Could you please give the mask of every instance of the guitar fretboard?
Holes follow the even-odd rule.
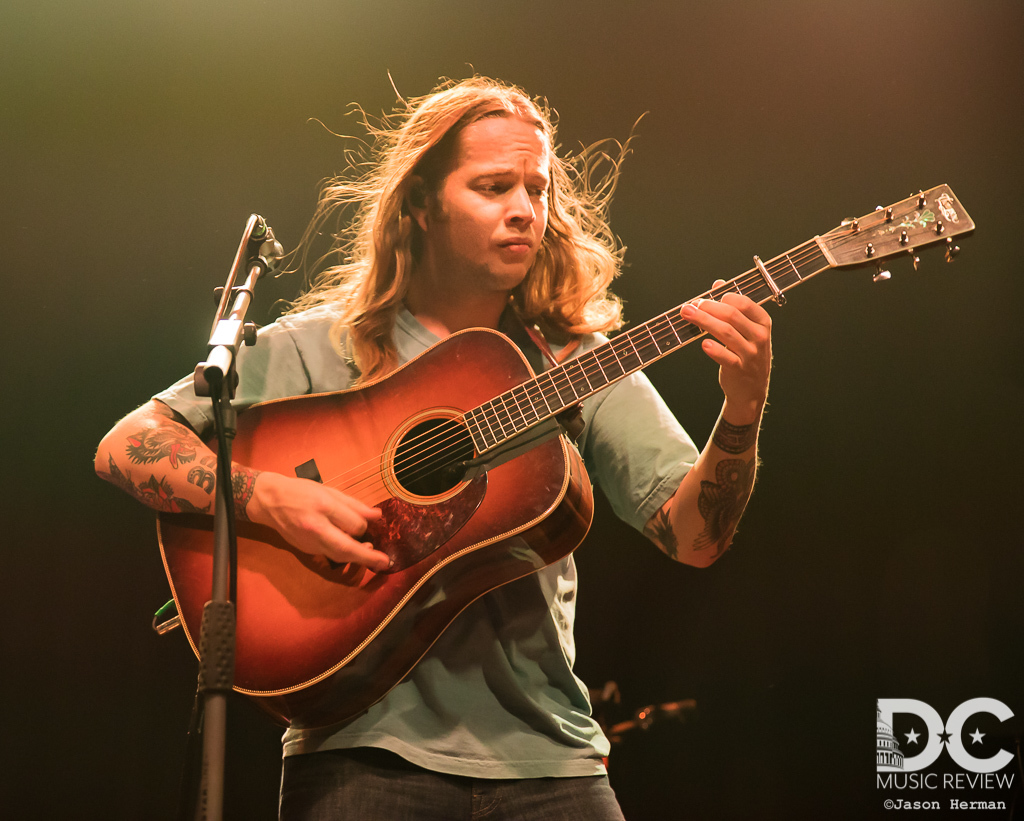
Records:
[[[681,305],[621,334],[610,341],[541,374],[465,413],[464,418],[478,453],[486,453],[607,387],[701,337],[706,333],[681,317]],[[795,286],[831,266],[814,239],[782,255],[763,263],[774,288],[756,267],[697,298],[719,299],[730,291],[743,294],[760,304]]]

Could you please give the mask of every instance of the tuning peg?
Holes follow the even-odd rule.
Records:
[[[893,207],[884,208],[880,205],[875,208],[876,211],[884,211],[885,221],[887,222],[891,222],[893,218]]]
[[[954,244],[952,237],[946,239],[945,259],[947,263],[952,263],[960,250],[959,246]]]
[[[920,258],[915,254],[913,250],[908,250],[908,252],[911,256],[913,263],[913,267],[916,272],[919,268]]]
[[[876,266],[876,273],[873,277],[873,283],[881,282],[889,280],[891,277],[891,273],[889,270],[883,269],[879,262]]]
[[[923,191],[919,191],[918,195],[917,205],[918,209],[923,209],[926,203],[926,199],[925,195]]]

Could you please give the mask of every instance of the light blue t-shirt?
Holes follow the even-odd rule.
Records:
[[[573,555],[529,576],[491,591],[463,611],[406,678],[366,712],[343,724],[314,730],[288,729],[284,736],[284,755],[366,746],[385,748],[426,769],[455,775],[498,778],[568,777],[603,774],[609,743],[592,717],[586,686],[573,673],[575,650],[573,631],[577,582]],[[639,531],[671,496],[699,453],[645,376],[636,373],[584,402],[585,428],[577,443],[592,480],[600,485],[616,514]],[[256,402],[304,394],[344,390],[354,378],[345,356],[344,334],[335,307],[323,306],[284,318],[261,330],[257,346],[240,351],[238,366],[240,381],[234,405],[240,412]],[[183,415],[198,432],[213,427],[207,401],[195,398],[190,375],[155,397]],[[397,315],[394,337],[401,364],[440,340],[404,309]],[[604,341],[596,336],[583,339],[580,353]],[[526,352],[535,368],[540,368],[535,350]]]

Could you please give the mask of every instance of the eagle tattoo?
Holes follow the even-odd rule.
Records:
[[[181,464],[192,462],[197,456],[195,446],[177,431],[157,428],[143,431],[136,436],[128,436],[126,452],[129,458],[134,464],[146,464],[155,462],[163,458],[168,458],[171,467],[176,469]]]

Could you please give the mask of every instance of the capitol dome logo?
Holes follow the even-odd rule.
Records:
[[[876,771],[902,771],[904,758],[890,724],[883,719],[881,708],[876,701],[877,731],[876,754]]]

